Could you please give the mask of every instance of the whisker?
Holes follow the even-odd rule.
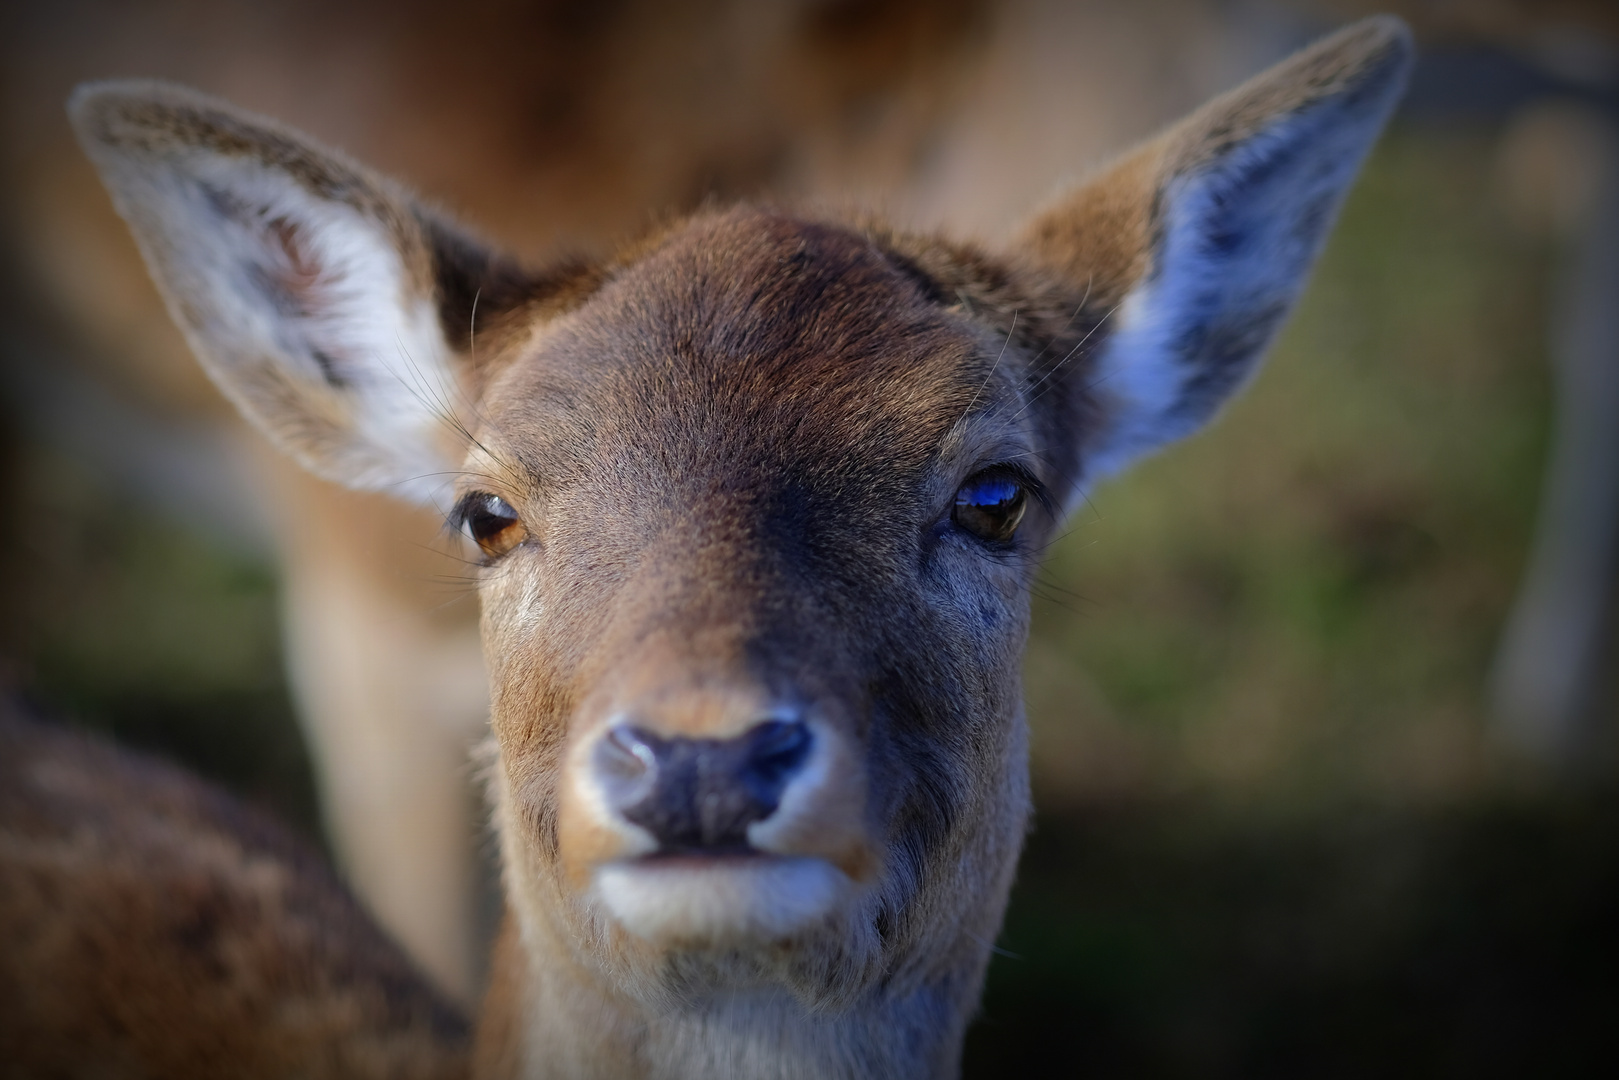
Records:
[[[979,944],[988,948],[996,955],[1019,960],[1025,959],[1021,955],[1000,947],[993,942],[974,932],[969,931],[967,935]]]
[[[520,471],[495,454],[472,434],[469,428],[456,417],[456,427],[472,445],[481,450],[498,464],[508,475],[508,480],[515,485],[521,485],[523,478]],[[476,317],[482,289],[481,282],[473,298],[469,318],[469,362],[476,367]],[[457,392],[467,410],[480,426],[493,427],[476,401],[469,397],[457,382]]]
[[[989,372],[975,392],[973,397],[962,414],[963,419],[971,413],[977,401],[988,384],[993,378],[1015,332],[1019,312],[1014,309],[1006,338],[1000,351]]]
[[[476,403],[467,396],[457,380],[450,378],[451,387],[446,387],[443,380],[433,379],[422,369],[402,340],[396,334],[396,346],[415,377],[416,386],[395,372],[395,377],[437,421],[468,444],[481,450],[507,474],[507,482],[520,486],[523,482],[522,473],[495,454],[477,438],[462,420],[449,396],[452,391],[466,409],[479,418],[479,422],[488,425]],[[481,287],[474,301],[474,319],[477,298],[481,293]],[[469,326],[469,345],[473,330]]]
[[[1043,395],[1041,388],[1047,384],[1065,364],[1069,362],[1080,350],[1122,305],[1122,300],[1107,311],[1073,348],[1027,391],[1032,395],[1021,410],[1012,419],[1019,418],[1037,403]]]
[[[1063,336],[1072,326],[1074,321],[1086,305],[1094,283],[1094,270],[1088,276],[1086,289],[1080,301],[1060,331],[1048,338],[1034,358],[1030,362],[1031,371],[1035,368],[1055,342]]]

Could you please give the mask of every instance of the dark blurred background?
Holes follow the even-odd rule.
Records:
[[[600,249],[665,210],[757,194],[882,206],[905,221],[993,238],[1054,186],[1349,17],[1392,8],[1413,22],[1424,52],[1408,103],[1367,166],[1304,299],[1255,385],[1208,431],[1095,492],[1053,552],[1041,581],[1026,672],[1038,816],[967,1055],[968,1076],[1594,1076],[1619,1051],[1619,691],[1613,623],[1619,491],[1619,20],[1607,3],[1148,0],[1138,3],[799,0],[789,3],[284,4],[12,0],[0,14],[0,683],[53,717],[167,754],[269,806],[326,844],[318,758],[298,721],[320,705],[318,672],[289,684],[281,612],[311,619],[284,583],[354,541],[354,518],[370,523],[397,591],[462,635],[473,607],[454,572],[422,560],[435,526],[415,519],[397,538],[374,501],[305,492],[257,450],[186,354],[66,126],[61,102],[80,79],[135,74],[176,78],[280,117],[405,179],[529,258]],[[427,967],[466,996],[478,977],[452,949]],[[331,845],[366,891],[353,840]]]

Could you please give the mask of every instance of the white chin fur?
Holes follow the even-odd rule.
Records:
[[[792,935],[827,917],[847,896],[852,885],[846,874],[819,858],[771,856],[707,861],[676,859],[609,863],[596,871],[595,890],[611,916],[630,933],[661,945],[731,945],[778,940]]]

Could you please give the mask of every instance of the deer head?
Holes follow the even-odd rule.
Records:
[[[1249,375],[1299,291],[1348,185],[1396,101],[1411,54],[1402,25],[1376,18],[1334,36],[1208,106],[1036,215],[1018,240],[997,251],[754,205],[702,211],[651,233],[606,262],[529,271],[492,253],[384,179],[272,123],[181,88],[137,81],[86,86],[73,98],[72,117],[199,357],[225,393],[280,446],[326,478],[440,504],[476,545],[496,751],[491,773],[511,928],[488,1028],[529,1071],[674,1074],[749,1071],[928,1076],[951,1072],[1002,914],[1030,807],[1018,673],[1035,562],[1085,485],[1204,423]]]

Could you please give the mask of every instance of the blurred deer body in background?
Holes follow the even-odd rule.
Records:
[[[1001,254],[868,223],[753,205],[703,211],[662,227],[609,260],[533,272],[488,251],[383,179],[281,127],[190,91],[145,81],[87,86],[73,100],[73,120],[197,354],[231,400],[281,448],[324,477],[441,506],[481,549],[482,634],[493,704],[492,784],[507,911],[479,1040],[487,1076],[952,1075],[1006,901],[1030,806],[1019,674],[1035,560],[1087,483],[1204,423],[1247,377],[1293,302],[1350,182],[1400,94],[1411,51],[1399,22],[1373,19],[1340,33],[1220,99],[1046,208]]]
[[[416,973],[407,955],[369,918],[315,851],[279,823],[178,768],[33,721],[0,700],[0,1066],[6,1076],[195,1077],[446,1078],[466,1075],[470,1029],[455,1007]]]

